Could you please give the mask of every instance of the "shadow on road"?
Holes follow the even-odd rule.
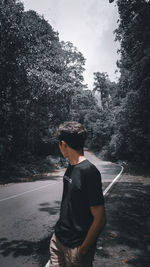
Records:
[[[118,182],[107,199],[106,205],[107,215],[107,225],[103,234],[104,246],[102,250],[98,252],[102,265],[94,265],[97,266],[128,266],[145,267],[149,266],[150,260],[150,211],[149,207],[150,199],[150,185],[134,182]]]
[[[51,237],[51,233],[50,235],[37,242],[24,240],[17,240],[9,241],[5,238],[0,238],[0,254],[4,255],[3,256],[3,257],[7,257],[10,255],[11,255],[15,258],[22,256],[32,256],[38,264],[37,266],[43,266],[45,265],[49,258],[49,242]],[[40,261],[40,265],[39,264]]]
[[[42,239],[38,241],[27,240],[19,239],[15,240],[11,240],[11,241],[4,237],[0,238],[0,253],[3,257],[7,257],[10,255],[14,257],[15,258],[23,256],[27,257],[27,256],[32,258],[36,263],[37,261],[37,266],[41,266],[41,267],[45,266],[45,265],[49,259],[49,244],[51,237],[52,234],[54,230],[54,226],[56,222],[56,217],[59,213],[60,207],[60,201],[56,201],[52,203],[47,202],[39,204],[39,210],[42,212],[47,212],[49,215],[54,216],[54,219],[50,220],[54,222],[52,226],[51,224],[48,231],[47,236]]]
[[[48,212],[49,215],[54,215],[58,214],[58,213],[60,209],[60,201],[55,201],[55,205],[53,202],[52,204],[47,202],[45,203],[41,203],[40,206],[39,210],[44,212]]]

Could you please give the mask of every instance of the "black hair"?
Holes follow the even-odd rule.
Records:
[[[60,125],[56,133],[56,135],[60,143],[62,140],[64,141],[72,148],[75,150],[79,150],[83,149],[85,141],[87,136],[87,132],[85,128],[84,128],[82,124],[75,121],[67,121],[69,122],[64,122],[64,123]]]

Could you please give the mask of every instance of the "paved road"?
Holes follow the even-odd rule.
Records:
[[[48,259],[48,246],[51,233],[52,233],[53,227],[58,217],[62,190],[62,179],[64,170],[60,170],[49,175],[47,180],[41,181],[5,185],[0,188],[0,212],[1,216],[0,223],[0,267],[17,267],[44,266]],[[109,162],[100,161],[94,154],[86,151],[85,153],[87,158],[96,165],[101,172],[102,175],[103,191],[116,176],[120,172],[121,168],[118,166]]]

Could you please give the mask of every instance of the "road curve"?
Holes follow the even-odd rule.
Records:
[[[96,165],[96,166],[99,170],[101,172],[103,188],[103,192],[104,196],[107,194],[113,185],[117,180],[119,178],[123,171],[123,167],[119,165],[108,161],[104,161],[96,157],[94,153],[87,151],[85,151],[85,155],[87,159],[89,159],[92,163]]]

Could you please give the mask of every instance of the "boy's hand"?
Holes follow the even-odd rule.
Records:
[[[92,215],[93,215],[93,221],[90,228],[84,241],[80,247],[79,249],[79,253],[83,256],[85,256],[92,245],[94,245],[96,241],[99,234],[103,228],[106,222],[105,209],[103,205],[101,206],[100,205],[96,206],[90,207]]]
[[[79,254],[82,256],[85,256],[87,252],[88,251],[86,251],[80,246],[79,250]]]

